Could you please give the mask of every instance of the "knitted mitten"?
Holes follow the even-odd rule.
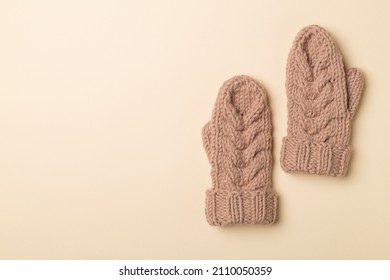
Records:
[[[225,82],[221,88],[213,110],[212,119],[203,127],[202,132],[203,143],[211,166],[212,187],[206,191],[206,215],[208,223],[212,225],[241,224],[271,224],[275,222],[277,199],[271,188],[271,170],[272,160],[271,149],[272,141],[271,132],[272,128],[266,93],[263,87],[248,76],[236,76]]]
[[[308,26],[299,32],[295,39],[288,58],[286,88],[288,100],[288,134],[283,140],[281,155],[281,165],[284,171],[289,172],[301,171],[310,173],[337,176],[342,176],[346,174],[351,150],[350,145],[351,121],[357,108],[364,85],[363,75],[359,70],[352,68],[345,71],[341,55],[328,32],[319,26]]]

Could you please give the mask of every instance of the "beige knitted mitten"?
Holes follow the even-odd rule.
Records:
[[[364,82],[363,75],[359,70],[352,68],[345,71],[341,55],[328,32],[319,26],[308,26],[300,31],[295,39],[288,58],[286,88],[288,100],[288,128],[287,137],[284,137],[281,154],[281,166],[285,172],[304,172],[335,176],[344,176],[347,171],[351,148],[349,144],[351,131],[351,122],[356,110],[363,90]]]
[[[212,187],[206,191],[206,215],[209,225],[244,224],[271,224],[275,222],[277,199],[271,188],[271,169],[272,161],[271,148],[272,142],[270,113],[267,102],[267,97],[264,88],[251,78],[247,76],[236,76],[225,82],[221,88],[215,104],[211,120],[203,127],[202,132],[203,143],[211,166]]]

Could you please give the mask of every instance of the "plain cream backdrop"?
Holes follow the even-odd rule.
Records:
[[[311,1],[205,1],[0,1],[0,259],[246,259],[390,259],[390,80],[389,76],[390,54],[390,6],[387,1],[341,0]],[[343,178],[285,174],[280,168],[279,157],[282,137],[286,134],[287,112],[284,85],[286,59],[294,37],[301,28],[312,23],[327,28],[341,49],[347,67],[360,67],[366,76],[366,88],[353,125],[352,145],[354,150],[348,175]],[[237,74],[251,75],[267,89],[272,110],[274,145],[273,187],[280,197],[277,224],[270,226],[237,226],[221,228],[208,226],[204,216],[204,191],[210,186],[209,165],[201,143],[201,127],[209,119],[219,88],[225,80]]]

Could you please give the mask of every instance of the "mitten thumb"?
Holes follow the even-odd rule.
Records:
[[[347,95],[348,101],[347,99],[348,109],[351,117],[352,119],[358,106],[361,95],[363,91],[364,83],[364,78],[362,72],[355,68],[352,68],[347,70]]]
[[[203,145],[205,149],[209,162],[211,162],[211,137],[210,124],[209,122],[205,124],[202,129],[202,135]]]

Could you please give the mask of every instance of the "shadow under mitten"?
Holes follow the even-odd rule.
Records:
[[[271,152],[272,140],[272,128],[266,93],[263,87],[250,77],[246,76],[235,76],[224,83],[219,92],[212,115],[212,119],[202,129],[203,142],[211,167],[212,187],[206,191],[206,215],[209,225],[244,224],[270,224],[274,223],[276,216],[277,197],[271,189],[271,178],[272,156]]]
[[[305,172],[317,174],[336,176],[344,176],[347,171],[351,150],[350,146],[351,122],[356,110],[363,90],[364,82],[362,73],[354,68],[345,71],[341,55],[328,32],[321,27],[313,25],[306,27],[299,32],[294,41],[288,59],[286,77],[286,87],[288,102],[288,129],[287,136],[283,140],[281,155],[281,166],[285,172]]]

